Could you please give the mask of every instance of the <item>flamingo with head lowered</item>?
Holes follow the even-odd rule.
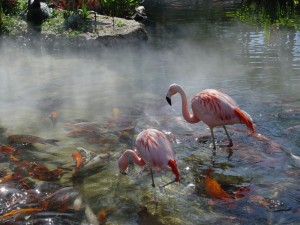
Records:
[[[163,186],[165,186],[174,182],[179,182],[180,179],[174,152],[172,149],[171,144],[164,133],[155,129],[146,129],[139,133],[137,137],[135,142],[136,148],[135,150],[126,150],[119,159],[118,162],[119,169],[122,174],[126,174],[127,170],[130,156],[134,163],[140,166],[146,166],[150,167],[151,176],[152,180],[152,186],[155,187],[152,170],[152,168],[156,167],[159,169],[170,169],[175,176],[175,180]]]
[[[212,89],[206,89],[201,91],[195,95],[191,101],[192,113],[189,112],[186,94],[185,93],[182,87],[177,84],[170,84],[166,97],[167,102],[171,105],[171,97],[179,92],[182,100],[182,113],[185,120],[190,123],[196,123],[202,120],[210,128],[213,144],[213,149],[216,149],[215,139],[214,137],[213,128],[219,126],[223,126],[229,142],[228,147],[232,147],[233,145],[232,140],[229,135],[226,129],[225,125],[240,124],[245,124],[252,134],[254,131],[252,119],[249,114],[244,111],[240,109],[235,100],[228,95],[218,90]]]

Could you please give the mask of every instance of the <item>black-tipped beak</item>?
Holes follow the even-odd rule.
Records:
[[[167,96],[166,95],[166,99],[169,105],[172,105],[171,99]]]

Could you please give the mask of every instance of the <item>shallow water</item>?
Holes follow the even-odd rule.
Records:
[[[7,144],[7,136],[15,134],[27,134],[60,140],[58,146],[36,144],[29,148],[22,146],[22,157],[45,165],[53,169],[62,165],[72,167],[74,163],[71,156],[77,147],[83,147],[96,153],[111,153],[109,165],[102,171],[86,178],[83,185],[86,199],[95,213],[102,209],[107,210],[107,224],[296,224],[300,217],[299,197],[300,135],[299,127],[291,128],[300,124],[300,30],[275,27],[267,29],[226,18],[224,14],[237,5],[227,2],[220,4],[207,1],[147,1],[146,6],[149,20],[146,26],[150,40],[142,46],[128,46],[84,52],[68,51],[50,54],[44,49],[13,48],[10,43],[2,43],[0,54],[0,126],[6,130],[1,136],[1,144]],[[205,88],[214,88],[222,90],[232,96],[242,108],[252,116],[259,137],[250,136],[243,125],[228,126],[234,142],[233,148],[218,148],[214,156],[210,144],[209,129],[202,123],[191,125],[184,121],[181,114],[181,102],[179,96],[173,96],[173,107],[167,104],[165,96],[170,83],[178,83],[184,88],[189,99],[198,91]],[[125,148],[132,148],[136,134],[147,127],[153,127],[165,131],[170,137],[176,155],[182,179],[180,184],[171,185],[161,190],[157,187],[153,191],[150,175],[133,166],[128,176],[120,175],[117,166],[117,159]],[[211,177],[219,183],[226,192],[232,196],[239,187],[249,187],[244,197],[236,198],[230,204],[210,197],[205,188],[205,173],[209,167],[213,170]],[[102,133],[98,140],[92,140],[93,136],[85,134],[74,135],[66,123],[80,120],[95,122]],[[173,179],[171,173],[154,174],[156,183],[163,184]],[[71,171],[62,177],[60,183],[66,186],[72,186]],[[59,112],[58,123],[53,127],[49,116],[52,111]],[[226,142],[226,137],[222,129],[216,132],[218,142]],[[8,168],[7,162],[0,162],[0,168]]]

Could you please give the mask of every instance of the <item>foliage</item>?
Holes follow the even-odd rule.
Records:
[[[240,9],[238,10],[237,15],[242,19],[252,19],[257,21],[258,22],[263,23],[267,22],[268,23],[273,23],[281,21],[282,22],[287,21],[294,18],[295,14],[295,8],[297,4],[299,4],[300,3],[293,0],[271,0],[273,1],[267,0],[244,0]]]
[[[18,0],[0,0],[0,2],[3,13],[8,14],[16,14],[19,8],[19,4]]]
[[[117,20],[116,19],[115,24],[117,27],[122,27],[126,25],[125,23],[119,20]]]
[[[122,27],[126,24],[119,20],[115,21],[114,17],[128,17],[132,15],[140,2],[140,0],[46,0],[45,2],[54,4],[54,8],[52,12],[53,17],[46,21],[42,25],[42,31],[53,33],[58,33],[69,36],[76,35],[79,33],[89,31],[93,29],[92,17],[89,10],[92,10],[103,15],[109,15],[113,17],[113,24],[118,27]],[[0,0],[0,35],[5,33],[12,35],[25,31],[27,25],[24,19],[28,2],[28,0]]]
[[[0,35],[5,33],[12,34],[12,35],[22,30],[23,26],[27,26],[20,20],[19,15],[25,8],[26,6],[25,0],[21,1],[22,0],[0,0]]]
[[[133,14],[135,10],[135,8],[139,5],[140,1],[141,0],[100,0],[98,1],[103,1],[104,9],[104,14],[106,14],[115,17],[121,17],[125,18]]]

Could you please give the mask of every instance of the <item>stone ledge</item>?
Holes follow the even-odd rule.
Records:
[[[144,42],[148,40],[148,36],[143,24],[134,20],[129,20],[121,18],[114,18],[115,26],[113,26],[113,21],[112,17],[100,15],[97,15],[97,21],[90,21],[93,30],[89,32],[83,33],[77,35],[69,36],[63,33],[46,32],[42,30],[41,33],[34,31],[24,24],[22,30],[14,37],[11,39],[15,39],[19,45],[30,47],[39,47],[40,43],[42,47],[51,50],[62,50],[68,48],[74,48],[78,49],[104,47],[109,47],[127,44],[133,44],[141,42]],[[117,27],[117,23],[122,24]],[[23,23],[27,23],[24,20]]]
[[[121,18],[114,18],[115,26],[113,26],[113,21],[112,17],[97,15],[96,27],[95,25],[95,21],[91,21],[93,27],[93,32],[88,32],[80,34],[77,36],[68,38],[58,34],[50,34],[42,32],[42,36],[45,44],[51,45],[57,48],[65,47],[67,40],[67,44],[69,47],[82,48],[112,46],[127,44],[132,44],[148,40],[148,36],[143,24],[138,22],[134,20],[128,20]],[[122,23],[122,26],[116,26],[116,22]]]

